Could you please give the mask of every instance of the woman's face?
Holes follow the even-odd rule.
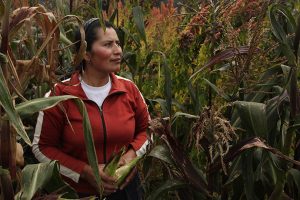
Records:
[[[122,54],[122,50],[120,46],[120,44],[116,31],[112,28],[106,28],[106,29],[105,33],[102,28],[99,28],[97,32],[98,38],[98,40],[94,41],[94,42],[91,47],[91,51],[87,53],[90,60],[90,61],[87,67],[91,67],[99,71],[107,73],[114,72],[116,72],[120,70],[120,66]]]

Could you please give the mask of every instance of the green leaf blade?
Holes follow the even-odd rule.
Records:
[[[262,103],[251,102],[241,101],[237,101],[233,104],[237,107],[238,112],[243,124],[245,125],[248,130],[249,131],[256,136],[258,136],[266,138],[268,130],[267,121],[266,109],[266,105]]]
[[[137,7],[134,7],[132,11],[133,13],[133,19],[137,28],[138,31],[143,41],[147,44],[146,37],[144,22],[144,19],[142,9],[140,6],[135,6]]]
[[[1,66],[0,69],[0,104],[3,108],[5,111],[7,115],[9,120],[13,127],[20,136],[27,144],[31,146],[32,145],[30,140],[25,130],[22,122],[20,117],[17,112],[12,102],[12,98],[8,89],[3,72]]]

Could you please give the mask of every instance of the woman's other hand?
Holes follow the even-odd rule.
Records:
[[[116,191],[118,187],[117,188],[116,179],[113,177],[109,176],[106,174],[105,174],[103,170],[105,165],[104,164],[100,164],[99,166],[98,164],[99,174],[101,178],[101,183],[103,187],[103,195],[108,195]],[[86,165],[80,177],[86,181],[97,190],[99,190],[98,186],[97,185],[96,180],[91,167],[88,165]]]
[[[99,172],[102,182],[103,187],[104,189],[104,193],[102,194],[107,195],[108,195],[112,193],[116,192],[116,191],[118,188],[117,183],[117,179],[114,177],[107,175],[104,171],[105,164],[100,164],[99,167]]]

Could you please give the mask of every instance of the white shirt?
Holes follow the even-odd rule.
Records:
[[[111,83],[111,79],[109,76],[109,80],[104,86],[98,87],[91,86],[86,83],[81,79],[81,84],[82,88],[84,91],[87,97],[91,100],[92,100],[97,103],[98,106],[101,107],[105,98],[108,96],[110,90],[112,85]]]

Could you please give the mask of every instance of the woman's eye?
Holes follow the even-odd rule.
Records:
[[[112,43],[107,43],[103,46],[109,47],[112,46]]]
[[[112,46],[117,45],[119,48],[120,46],[120,42],[114,42],[116,43],[112,42],[108,42],[110,43],[105,43],[104,46],[107,47],[114,47]]]

